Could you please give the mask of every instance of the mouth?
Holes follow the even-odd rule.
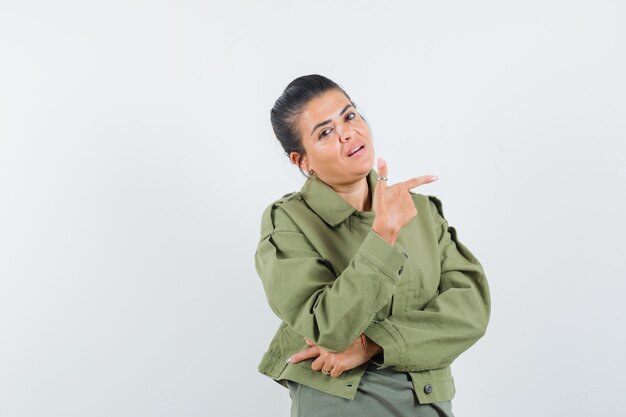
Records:
[[[357,154],[361,153],[365,146],[364,144],[361,144],[357,146],[350,151],[347,156],[350,157],[352,157]]]

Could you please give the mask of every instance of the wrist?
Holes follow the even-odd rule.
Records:
[[[391,245],[394,245],[396,241],[398,234],[398,232],[380,226],[375,223],[374,223],[371,229],[385,240]]]
[[[375,342],[368,338],[366,335],[362,334],[361,338],[368,358],[371,358],[379,353],[383,351],[382,347]]]

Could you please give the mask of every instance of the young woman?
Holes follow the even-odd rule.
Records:
[[[271,122],[276,135],[290,159],[307,178],[300,191],[287,194],[268,205],[261,217],[261,231],[254,262],[271,309],[282,321],[259,365],[258,370],[289,389],[292,405],[292,416],[453,416],[450,404],[456,391],[449,364],[485,334],[490,314],[490,296],[483,266],[459,240],[456,231],[444,218],[441,201],[434,196],[417,193],[411,190],[438,178],[431,175],[421,176],[391,185],[387,182],[387,164],[379,157],[376,172],[373,167],[375,153],[369,126],[345,91],[337,84],[323,76],[314,74],[297,78],[288,85],[271,110]]]

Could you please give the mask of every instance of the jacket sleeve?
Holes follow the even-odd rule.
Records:
[[[329,351],[338,352],[345,350],[369,325],[377,312],[389,302],[400,281],[401,270],[406,260],[403,254],[374,231],[370,230],[347,267],[337,276],[328,261],[319,255],[308,239],[280,206],[271,204],[263,213],[261,225],[261,235],[255,254],[255,267],[262,281],[267,300],[273,312],[284,322],[298,333]]]
[[[450,364],[459,356],[485,334],[490,315],[490,293],[482,265],[459,239],[455,228],[449,225],[444,217],[440,200],[433,196],[428,196],[438,241],[441,264],[441,273],[438,295],[428,302],[422,310],[411,310],[389,316],[381,321],[373,321],[365,331],[366,335],[383,348],[383,352],[373,359],[380,369],[390,366],[399,371],[419,371],[444,367]]]

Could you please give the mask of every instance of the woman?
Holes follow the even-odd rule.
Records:
[[[485,334],[490,314],[490,297],[484,271],[480,263],[458,239],[456,231],[443,216],[441,201],[434,196],[412,192],[413,188],[437,180],[433,175],[421,176],[391,185],[387,183],[387,164],[379,157],[376,173],[373,166],[375,152],[368,124],[344,90],[328,78],[316,74],[299,77],[289,84],[270,112],[275,134],[291,160],[307,178],[301,190],[273,201],[262,214],[261,233],[255,257],[255,264],[271,309],[282,321],[259,365],[259,371],[288,388],[292,402],[292,416],[453,416],[450,405],[456,391],[449,364]]]

